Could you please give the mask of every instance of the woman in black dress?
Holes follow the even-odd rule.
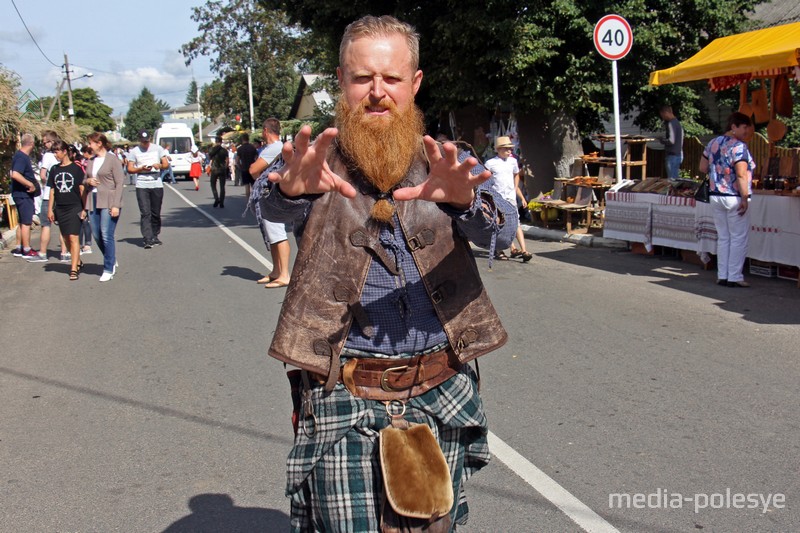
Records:
[[[50,186],[50,199],[48,213],[48,218],[51,222],[57,222],[63,237],[71,254],[71,269],[69,275],[69,280],[77,280],[83,263],[80,259],[79,235],[81,228],[82,220],[85,216],[84,205],[84,171],[75,163],[71,159],[67,143],[58,139],[51,148],[59,163],[51,168],[48,175],[48,186]]]

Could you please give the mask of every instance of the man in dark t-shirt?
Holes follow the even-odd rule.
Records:
[[[23,134],[21,138],[20,147],[12,158],[11,173],[11,193],[18,213],[20,226],[18,246],[11,252],[14,256],[31,258],[39,256],[37,252],[30,247],[30,241],[31,227],[35,208],[34,199],[36,192],[36,178],[32,166],[30,155],[34,147],[34,137],[30,134]]]
[[[225,186],[229,175],[228,160],[228,151],[226,147],[222,146],[222,135],[217,135],[214,146],[210,149],[208,154],[211,164],[210,183],[214,200],[213,208],[219,207],[224,208],[225,192]],[[217,184],[219,184],[219,194],[217,191]]]
[[[236,161],[237,167],[241,169],[241,180],[245,187],[245,197],[249,199],[250,193],[250,189],[254,181],[248,170],[258,157],[258,152],[254,145],[249,142],[249,136],[246,132],[241,135],[241,144],[236,153]]]

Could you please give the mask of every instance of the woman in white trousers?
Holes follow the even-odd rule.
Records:
[[[750,287],[743,277],[744,260],[746,256],[749,227],[748,207],[751,194],[752,174],[755,164],[746,143],[752,134],[752,123],[750,117],[734,111],[728,119],[728,130],[725,134],[715,138],[707,146],[700,161],[700,171],[708,174],[709,178],[710,200],[717,232],[717,283],[731,287]]]

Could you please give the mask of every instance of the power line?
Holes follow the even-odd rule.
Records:
[[[11,0],[12,4],[14,7],[27,32],[32,40],[43,56],[49,63],[58,68],[62,68],[62,65],[58,65],[49,59],[43,51],[34,37],[28,28],[24,20],[15,3],[14,0]]]
[[[93,72],[96,73],[101,73],[113,75],[119,75],[119,73],[115,72],[107,71],[90,67],[85,66],[76,64],[71,62],[71,66],[76,67],[82,68]]]

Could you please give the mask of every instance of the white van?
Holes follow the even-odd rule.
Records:
[[[191,146],[195,143],[191,129],[185,123],[163,123],[161,127],[155,131],[155,142],[169,151],[169,155],[174,174],[177,176],[182,175],[188,179],[190,167]]]

